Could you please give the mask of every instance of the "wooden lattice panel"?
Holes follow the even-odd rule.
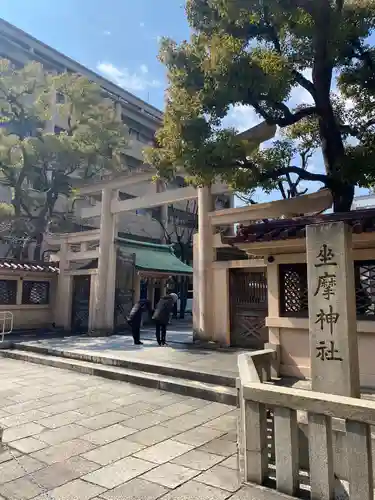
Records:
[[[357,261],[355,264],[355,273],[356,295],[356,304],[357,316],[370,320],[375,320],[375,261]]]
[[[0,280],[0,304],[6,304],[11,305],[16,304],[17,292],[17,280]]]
[[[300,264],[285,264],[279,266],[280,300],[280,314],[284,316],[297,317],[301,316],[308,317],[308,293],[307,270],[306,264],[302,263]],[[369,261],[354,261],[356,306],[357,318],[367,320],[375,320],[375,260]]]
[[[286,264],[279,266],[280,299],[280,313],[284,316],[308,316],[308,298],[307,275],[307,268],[306,264]]]
[[[265,318],[267,315],[267,280],[264,272],[255,271],[251,272],[246,272],[242,271],[233,271],[231,274],[231,287],[230,291],[231,303],[231,345],[240,347],[257,348],[262,348],[265,341]]]
[[[46,281],[23,281],[22,300],[22,304],[38,304],[40,305],[49,303],[50,282]]]
[[[246,347],[257,347],[262,346],[265,340],[264,337],[265,317],[255,316],[247,316],[237,315],[232,333],[232,344],[237,346]]]

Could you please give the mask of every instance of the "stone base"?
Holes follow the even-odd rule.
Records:
[[[289,496],[267,487],[253,484],[246,483],[243,491],[246,493],[246,498],[253,500],[295,500],[296,497]]]
[[[293,496],[293,497],[277,491],[274,489],[254,484],[246,483],[244,487],[241,491],[242,495],[240,499],[245,498],[253,500],[292,500],[298,498],[309,498],[310,496],[308,489],[301,490],[298,497]],[[337,480],[335,486],[334,496],[334,500],[348,500],[350,499],[348,487],[347,483],[344,484]]]
[[[4,340],[2,343],[0,340],[0,349],[8,349],[12,348],[13,344],[13,342],[12,341]]]
[[[195,328],[193,328],[193,338],[194,342],[199,341],[207,343],[208,342],[214,342],[214,341],[211,336],[207,334],[203,331]]]
[[[88,332],[87,333],[88,336],[93,337],[108,337],[114,334],[114,332],[112,331],[108,331],[108,329],[94,329],[96,330],[91,330]]]

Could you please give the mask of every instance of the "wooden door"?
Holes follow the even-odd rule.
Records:
[[[238,347],[259,349],[263,348],[266,338],[265,319],[268,313],[267,292],[267,283],[265,271],[251,271],[239,269],[234,269],[230,271],[230,304],[231,326],[231,345]]]

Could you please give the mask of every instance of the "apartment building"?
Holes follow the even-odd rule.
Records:
[[[359,210],[373,208],[375,207],[375,193],[371,194],[358,196],[354,198],[352,206],[352,210]]]
[[[128,127],[130,139],[125,159],[126,166],[135,169],[142,166],[143,162],[142,152],[145,147],[153,143],[155,133],[162,121],[163,112],[92,71],[9,23],[0,18],[0,57],[8,59],[16,65],[23,65],[34,60],[42,64],[46,71],[79,73],[97,84],[101,87],[104,99],[110,99],[115,103],[116,113]],[[158,221],[160,212],[159,208],[151,210],[132,212],[121,215],[118,224],[118,231],[127,237],[150,241],[158,242],[165,237],[165,230]],[[169,215],[170,225],[167,233],[173,235],[173,225],[177,215],[180,228],[184,223],[188,228],[196,223],[196,211],[193,202],[188,207],[185,203],[169,209]],[[155,191],[155,184],[150,182],[130,186],[128,191],[120,193],[120,197],[124,199],[147,194]],[[94,197],[88,197],[75,203],[75,214],[79,222],[81,209],[95,203],[98,199]],[[62,119],[56,112],[46,126],[51,132],[60,130],[65,127]],[[11,202],[11,194],[9,189],[0,185],[0,201]],[[80,220],[81,225],[98,227],[98,219]],[[63,211],[68,209],[66,200],[60,200],[58,209]],[[176,182],[180,184],[184,180],[179,178]]]

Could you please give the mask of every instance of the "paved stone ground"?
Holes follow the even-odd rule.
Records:
[[[175,343],[193,344],[193,333],[192,320],[190,316],[187,316],[186,319],[172,319],[171,323],[168,327],[168,341]],[[18,342],[28,339],[30,340],[44,338],[61,337],[61,332],[56,331],[49,329],[44,330],[24,331],[22,332],[16,331],[6,336],[6,339],[11,341]],[[155,327],[151,324],[143,326],[141,334],[142,338],[155,339]]]
[[[29,499],[42,500],[157,500],[222,500],[227,499],[240,500],[247,497],[244,489],[240,487],[237,469],[236,444],[236,426],[237,410],[229,406],[145,388],[129,384],[8,359],[0,359],[0,423],[4,430],[3,440],[11,446],[13,454],[6,451],[0,452],[0,499],[23,500]]]
[[[191,369],[203,372],[215,373],[234,377],[238,377],[237,358],[240,350],[213,350],[191,346],[174,341],[173,338],[183,334],[177,333],[167,338],[170,346],[158,347],[152,331],[143,330],[142,336],[143,346],[134,346],[131,336],[90,337],[86,336],[79,336],[60,338],[47,338],[24,342],[28,344],[63,350],[119,359],[128,359],[134,361],[174,365],[178,367]]]

